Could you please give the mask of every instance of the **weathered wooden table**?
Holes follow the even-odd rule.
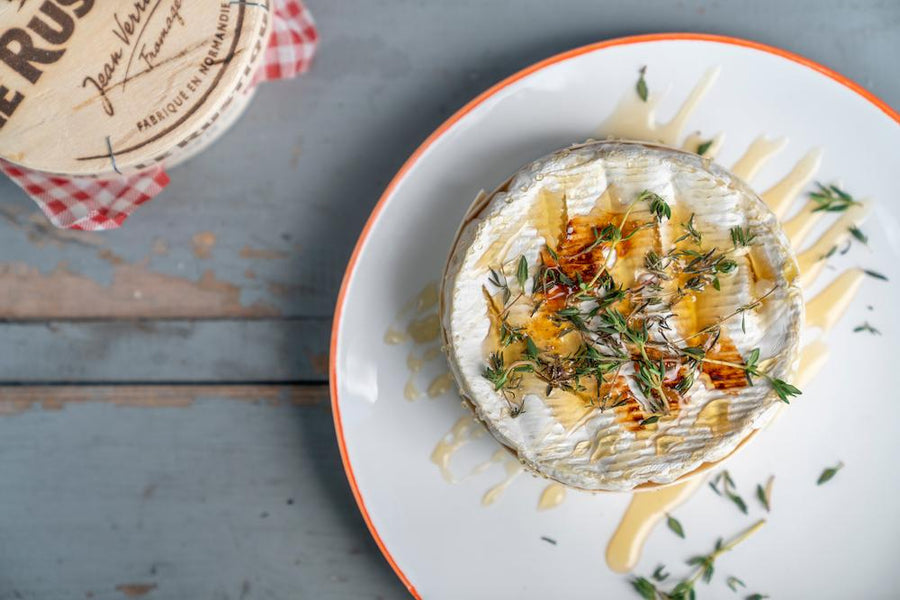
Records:
[[[12,183],[0,180],[0,380],[0,599],[155,598],[189,599],[322,598],[403,598],[404,592],[370,540],[349,493],[335,444],[327,396],[327,346],[334,299],[353,243],[382,189],[413,148],[450,113],[491,83],[549,54],[600,39],[650,31],[693,30],[744,36],[799,52],[849,75],[895,106],[900,106],[900,84],[894,66],[900,51],[900,3],[889,1],[646,2],[579,0],[564,4],[514,0],[435,2],[348,0],[308,0],[324,38],[314,71],[296,81],[264,86],[247,115],[223,141],[201,157],[173,172],[169,191],[139,211],[122,230],[101,235],[53,231]]]

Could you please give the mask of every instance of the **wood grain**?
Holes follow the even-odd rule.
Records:
[[[0,324],[0,383],[94,383],[117,382],[167,383],[211,382],[224,383],[259,382],[327,382],[328,355],[327,350],[331,320],[327,318],[282,320],[142,320],[136,321],[100,320],[83,322],[55,321]]]
[[[260,600],[289,598],[324,600],[404,598],[404,593],[366,531],[350,493],[335,444],[327,387],[203,387],[204,397],[186,407],[144,406],[155,397],[183,398],[184,389],[160,386],[145,391],[114,388],[64,388],[2,391],[2,395],[63,402],[64,410],[32,409],[0,420],[0,520],[4,542],[0,546],[0,597],[4,600]],[[274,392],[301,400],[272,404],[266,400]],[[122,397],[141,400],[139,406],[122,406]]]
[[[243,385],[134,385],[100,386],[96,385],[76,386],[65,385],[57,386],[38,385],[32,386],[0,386],[0,415],[5,416],[20,414],[30,410],[63,410],[70,406],[88,403],[95,403],[134,408],[188,408],[198,401],[212,399],[248,402],[252,404],[311,406],[320,404],[326,400],[321,386],[247,384]]]

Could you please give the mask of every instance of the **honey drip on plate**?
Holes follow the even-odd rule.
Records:
[[[396,345],[404,343],[411,337],[419,343],[436,339],[439,334],[439,321],[435,322],[436,315],[426,314],[429,310],[434,308],[438,301],[438,287],[436,282],[430,282],[415,296],[405,304],[397,314],[394,321],[388,328],[384,336],[384,342],[389,345]],[[410,319],[410,315],[416,316]]]
[[[505,476],[503,480],[486,491],[482,498],[482,506],[489,506],[496,502],[517,477],[522,473],[523,467],[517,459],[508,454],[506,450],[502,449],[497,452],[502,452],[506,455],[504,461]]]
[[[746,181],[753,179],[760,169],[776,154],[787,144],[787,138],[779,138],[771,140],[763,136],[755,139],[748,148],[742,157],[732,166],[731,171],[740,178]]]
[[[850,269],[839,276],[817,295],[806,304],[806,326],[820,328],[824,334],[830,331],[847,309],[859,290],[865,276],[860,269]]]
[[[453,383],[452,373],[447,372],[434,378],[428,386],[427,393],[430,398],[436,398],[446,393],[452,389]]]
[[[458,419],[451,429],[437,444],[431,454],[431,460],[439,469],[445,481],[449,483],[455,483],[459,481],[454,475],[450,467],[450,462],[454,455],[460,448],[485,432],[483,425],[468,414]]]
[[[425,343],[437,340],[440,334],[440,322],[437,314],[433,314],[411,321],[407,329],[410,338],[417,343]]]
[[[814,149],[801,159],[795,166],[790,173],[768,190],[760,194],[763,200],[780,219],[798,196],[806,185],[810,182],[817,171],[821,162],[822,154],[821,149]]]
[[[816,340],[802,349],[799,359],[799,364],[795,378],[795,385],[802,389],[813,380],[815,376],[819,373],[826,363],[829,355],[829,351],[827,346],[824,342]]]
[[[645,103],[633,92],[625,94],[612,115],[597,128],[595,135],[602,137],[658,142],[672,146],[676,146],[687,121],[714,83],[719,74],[720,68],[712,68],[704,74],[682,104],[674,117],[667,123],[656,122],[656,108],[662,97],[652,92]]]
[[[689,498],[703,483],[705,478],[701,476],[660,489],[635,493],[619,525],[608,544],[606,552],[606,561],[611,570],[618,573],[625,573],[631,571],[639,560],[644,543],[655,526],[664,516]]]
[[[422,393],[418,388],[414,380],[411,378],[407,380],[407,381],[404,387],[404,396],[407,400],[412,401],[417,399],[421,397]]]
[[[562,484],[553,483],[544,488],[539,499],[538,506],[538,510],[548,510],[557,507],[565,500],[566,494],[566,489]]]
[[[702,156],[709,159],[715,159],[720,149],[724,139],[724,135],[720,133],[710,139],[705,138],[700,132],[695,132],[687,136],[681,147],[683,150],[698,153],[701,145],[708,143],[710,144]]]
[[[429,282],[423,289],[406,303],[397,314],[393,322],[388,328],[384,336],[384,342],[389,345],[411,344],[406,360],[406,364],[408,376],[403,389],[403,397],[409,401],[417,400],[425,394],[433,398],[443,395],[452,389],[452,378],[446,370],[435,374],[425,373],[427,367],[442,354],[440,344],[435,343],[440,336],[440,320],[436,310],[439,297],[437,282]],[[423,375],[431,378],[424,393],[417,380]]]
[[[800,285],[805,288],[812,284],[819,276],[826,263],[825,257],[834,247],[844,244],[850,236],[849,226],[860,226],[868,213],[868,208],[865,204],[852,206],[842,214],[840,218],[807,249],[800,253],[797,258],[800,271]]]

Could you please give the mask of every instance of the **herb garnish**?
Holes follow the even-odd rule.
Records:
[[[647,84],[645,80],[645,75],[647,67],[643,66],[639,71],[639,78],[636,85],[636,91],[638,95],[643,102],[647,102],[648,98],[648,88]]]
[[[669,573],[665,572],[665,568],[664,565],[658,565],[654,571],[651,576],[655,581],[661,582],[669,577]]]
[[[881,332],[866,321],[862,324],[857,326],[853,329],[853,332],[867,332],[873,335],[881,335]]]
[[[734,576],[729,576],[726,581],[727,585],[732,591],[737,592],[738,590],[738,586],[742,587],[746,587],[746,585],[743,581],[738,578]]]
[[[735,247],[745,247],[750,245],[756,237],[756,235],[751,233],[749,228],[741,228],[739,225],[730,229],[731,238]]]
[[[771,512],[771,500],[772,488],[774,481],[774,476],[770,476],[764,486],[761,484],[757,484],[756,493],[757,498],[767,512]]]
[[[763,600],[769,598],[769,597],[770,596],[757,593],[755,593],[746,597],[745,600]]]
[[[817,485],[821,485],[831,480],[844,465],[843,462],[839,462],[836,466],[824,469],[817,481]]]
[[[888,281],[888,278],[882,274],[873,270],[863,269],[864,273],[869,276],[879,280]]]
[[[709,486],[717,495],[724,496],[734,503],[742,513],[747,514],[748,512],[746,503],[740,495],[736,491],[736,486],[728,471],[724,470],[717,475],[709,482]],[[720,484],[722,489],[719,489]]]
[[[809,193],[810,197],[817,205],[812,212],[818,212],[822,211],[831,212],[841,212],[845,211],[852,206],[862,204],[855,200],[852,196],[835,185],[830,185],[826,186],[820,183],[816,183],[818,191]]]
[[[668,592],[661,591],[649,580],[643,577],[633,578],[630,582],[637,593],[647,600],[692,600],[696,597],[695,584],[701,579],[708,584],[714,575],[716,561],[723,554],[731,550],[748,538],[765,524],[766,520],[761,520],[726,543],[722,538],[718,539],[712,552],[706,555],[693,556],[686,563],[697,568],[692,575],[680,581]]]
[[[667,514],[667,525],[670,530],[683,539],[685,538],[684,530],[680,522],[669,514]]]
[[[854,238],[866,246],[868,243],[868,237],[855,225],[851,225],[848,230]]]
[[[644,190],[639,196],[637,202],[649,202],[650,212],[656,216],[657,221],[661,221],[665,218],[667,220],[671,218],[671,207],[661,196],[648,190]]]
[[[713,144],[713,140],[709,140],[702,142],[698,145],[696,153],[701,156],[705,155]]]
[[[516,278],[520,288],[524,290],[525,288],[525,284],[528,278],[528,263],[526,258],[524,255],[520,257],[517,267],[516,274]]]
[[[645,578],[643,577],[637,577],[631,580],[631,584],[637,593],[646,600],[658,600],[658,593],[655,585]]]
[[[541,536],[541,540],[546,542],[552,545],[557,545],[557,541],[555,539],[545,536]]]

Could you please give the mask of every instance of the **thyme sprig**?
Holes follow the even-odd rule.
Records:
[[[645,78],[647,68],[648,67],[644,66],[639,69],[639,78],[636,84],[636,91],[639,97],[643,102],[647,102],[648,98],[648,87]]]
[[[683,539],[685,538],[685,535],[683,527],[680,522],[675,518],[669,514],[666,514],[667,520],[667,526],[674,534]]]
[[[755,240],[756,235],[752,233],[749,228],[743,228],[739,226],[734,226],[730,231],[732,241],[735,248],[748,246]]]
[[[696,153],[701,156],[705,155],[708,152],[712,145],[714,140],[711,139],[700,143],[699,142]]]
[[[838,464],[832,467],[825,468],[820,475],[817,481],[817,485],[821,485],[828,482],[836,475],[838,471],[844,467],[843,461],[838,463]]]
[[[860,228],[855,225],[852,225],[847,228],[850,233],[856,240],[865,245],[868,245],[868,237]]]
[[[835,185],[827,185],[816,182],[817,190],[809,194],[812,201],[817,205],[812,212],[844,212],[852,206],[862,204],[855,200],[851,195]]]
[[[853,332],[867,332],[873,335],[881,335],[881,332],[866,321],[860,325],[856,326],[853,330]]]
[[[726,469],[711,479],[709,483],[710,488],[718,495],[725,497],[735,504],[742,513],[747,514],[748,512],[747,506],[744,500],[737,492],[735,483]]]
[[[646,600],[694,600],[696,596],[696,584],[701,580],[709,584],[713,578],[718,559],[754,534],[767,522],[763,518],[727,542],[720,537],[716,542],[712,551],[708,554],[693,556],[686,563],[694,568],[693,574],[681,580],[669,591],[660,590],[653,582],[644,577],[633,578],[630,582],[635,591]],[[736,590],[737,584],[744,585],[738,578],[729,577],[728,582],[729,587]]]
[[[729,576],[725,582],[732,591],[737,592],[739,587],[746,587],[746,584],[740,579],[734,576]]]

